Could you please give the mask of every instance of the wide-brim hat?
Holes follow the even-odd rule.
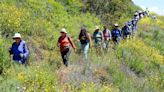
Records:
[[[116,27],[120,26],[116,23],[113,25]]]
[[[95,30],[98,30],[99,28],[99,26],[97,26],[96,25]]]
[[[66,33],[67,35],[67,32],[65,28],[62,28],[60,32],[62,33]]]
[[[134,15],[138,15],[137,11],[135,14],[134,12]]]
[[[15,36],[14,34],[13,39],[17,38],[21,38],[21,34],[19,33],[15,33]]]

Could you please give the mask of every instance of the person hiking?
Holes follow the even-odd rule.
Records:
[[[108,26],[104,26],[104,30],[102,31],[104,40],[103,43],[103,47],[105,50],[109,48],[110,43],[109,43],[111,39],[112,35],[111,37],[111,33],[110,30],[106,27]]]
[[[136,12],[134,15],[134,19],[138,21],[140,18],[138,13]]]
[[[111,31],[113,43],[114,43],[114,49],[116,49],[119,43],[122,36],[121,30],[117,27],[119,27],[117,23],[113,25],[115,26],[114,27],[112,31]]]
[[[78,40],[80,41],[82,52],[83,50],[83,54],[86,60],[88,57],[87,58],[88,55],[87,54],[90,46],[91,47],[92,47],[92,43],[91,36],[90,35],[84,27],[83,28],[82,26],[81,31],[79,35]]]
[[[130,36],[130,32],[129,23],[127,21],[124,26],[122,28],[123,39],[127,39],[128,37],[129,34]]]
[[[93,34],[94,44],[94,45],[96,49],[96,53],[99,54],[100,54],[102,48],[103,36],[102,32],[100,31],[98,26],[97,25]]]
[[[132,37],[132,23],[133,22],[129,21],[128,20],[127,25],[129,29],[129,36],[128,34],[130,40]]]
[[[143,17],[143,12],[141,11],[138,12],[139,16],[140,21],[144,16]]]
[[[17,62],[21,64],[26,64],[27,59],[29,55],[29,50],[25,42],[21,37],[21,34],[19,33],[15,33],[14,37],[13,35],[13,40],[15,40],[15,42],[14,42],[9,50],[10,55],[14,55],[12,57],[13,61]]]
[[[65,28],[62,28],[60,32],[61,34],[61,35],[58,39],[57,46],[60,47],[61,56],[63,60],[64,65],[65,65],[67,68],[70,54],[71,49],[70,51],[71,47],[71,45],[74,50],[75,53],[76,51],[76,47],[74,43],[71,38],[71,36],[70,38],[67,34],[67,32]]]
[[[139,16],[135,14],[134,17],[131,22],[131,26],[132,34],[132,38],[134,38],[135,32],[136,32],[139,19],[139,18],[135,16]]]

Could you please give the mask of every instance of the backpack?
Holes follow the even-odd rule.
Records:
[[[128,26],[125,25],[122,29],[122,31],[124,35],[128,35],[129,34],[129,30],[130,30]]]
[[[85,35],[81,35],[79,36],[81,44],[85,44],[89,43],[89,34],[88,33]]]

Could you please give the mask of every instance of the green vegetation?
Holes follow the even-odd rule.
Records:
[[[0,88],[1,92],[17,92],[21,91],[28,92],[76,92],[162,92],[164,85],[164,39],[164,31],[163,33],[164,25],[164,17],[159,16],[157,20],[153,20],[150,18],[146,18],[140,21],[138,28],[139,28],[138,32],[133,40],[122,41],[117,50],[116,51],[111,49],[108,53],[98,56],[95,52],[93,47],[90,51],[89,56],[90,57],[88,62],[83,61],[80,54],[71,53],[70,64],[68,68],[63,67],[60,56],[59,50],[56,45],[57,40],[61,28],[65,27],[73,38],[78,47],[78,43],[76,40],[81,26],[85,26],[91,34],[92,33],[96,25],[108,24],[110,28],[112,23],[118,22],[122,26],[126,21],[130,19],[134,12],[140,8],[134,5],[131,0],[101,0],[105,2],[103,3],[98,0],[0,0],[0,12],[1,10],[0,19]],[[12,37],[15,32],[20,32],[30,48],[30,57],[28,61],[28,66],[24,66],[13,63],[8,53],[8,49],[11,45],[12,41]],[[91,1],[95,2],[94,5]],[[105,6],[101,5],[105,3]]]

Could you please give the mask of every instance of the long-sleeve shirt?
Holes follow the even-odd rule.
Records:
[[[121,37],[122,35],[122,33],[120,29],[113,29],[111,33],[112,35],[112,37]]]
[[[22,64],[26,64],[25,63],[29,55],[29,51],[27,45],[26,45],[24,40],[21,40],[19,44],[16,44],[16,42],[13,43],[11,49],[10,50],[10,54],[13,54],[13,60],[19,62],[21,61]],[[20,56],[20,54],[23,54],[23,57]]]

